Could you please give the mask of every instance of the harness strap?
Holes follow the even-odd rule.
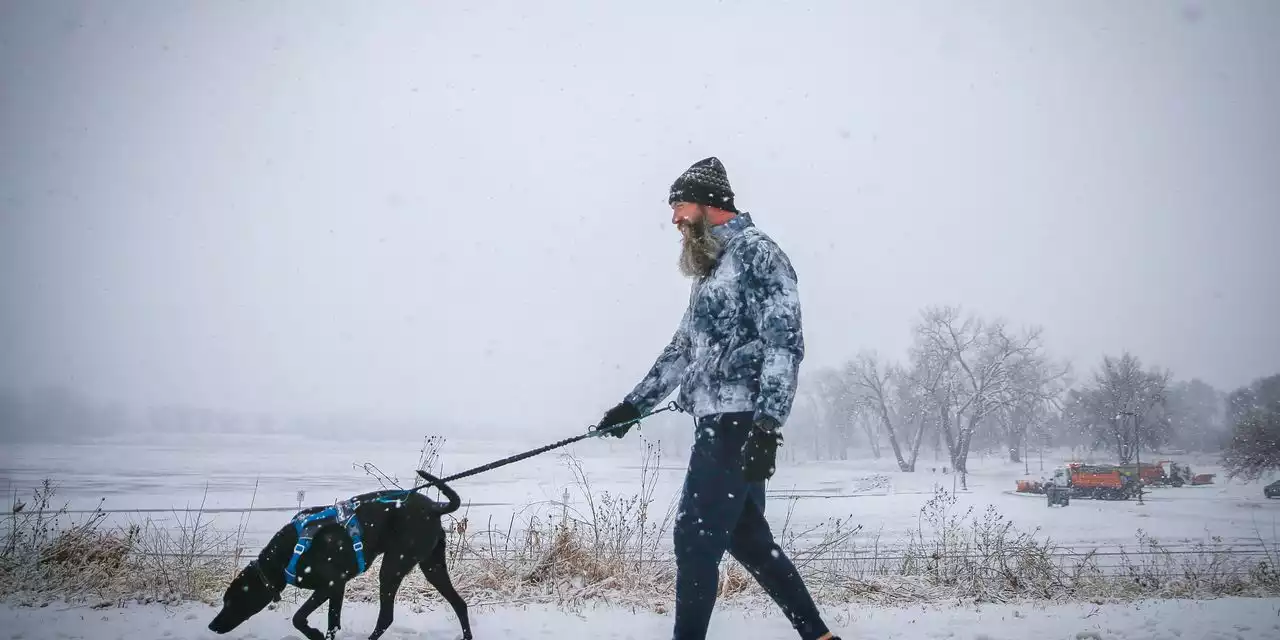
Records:
[[[318,527],[317,522],[338,516],[337,510],[332,507],[304,515],[295,516],[294,523],[298,536],[298,540],[294,547],[292,556],[285,570],[286,584],[296,585],[298,581],[297,572],[297,565],[302,556],[310,547],[313,541],[314,532]]]
[[[352,541],[352,547],[356,557],[357,567],[357,575],[362,574],[366,568],[366,564],[363,552],[362,528],[357,517],[353,513],[347,520],[345,527],[348,534]]]
[[[293,520],[298,539],[289,562],[285,570],[286,584],[298,585],[297,568],[299,561],[312,545],[315,533],[325,522],[331,520],[342,526],[351,539],[357,567],[356,575],[362,574],[367,567],[364,551],[363,530],[355,511],[362,504],[358,499],[353,498],[336,505],[319,511],[299,513]],[[379,494],[377,502],[394,503],[399,506],[402,496],[391,500]]]

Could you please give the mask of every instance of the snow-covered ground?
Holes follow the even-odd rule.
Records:
[[[1119,604],[1051,605],[1011,604],[956,607],[867,608],[825,609],[827,622],[846,639],[1069,640],[1280,640],[1280,606],[1275,599],[1225,598],[1205,601],[1167,600]],[[168,608],[154,605],[99,609],[53,605],[43,608],[0,607],[0,640],[120,640],[243,638],[301,638],[289,622],[292,606],[261,613],[227,636],[216,636],[205,628],[216,610],[200,603]],[[551,607],[478,607],[471,612],[475,638],[514,640],[551,638],[652,639],[670,636],[671,616],[599,607],[565,612]],[[777,610],[749,613],[739,608],[720,608],[713,619],[710,640],[796,637]],[[452,639],[461,637],[456,620],[442,609],[418,611],[402,606],[385,638]],[[343,609],[344,628],[338,639],[366,638],[376,618],[376,606],[350,602]],[[323,609],[312,616],[312,625],[324,625]]]
[[[255,513],[249,520],[247,546],[256,547],[291,515],[299,489],[306,492],[304,504],[320,504],[377,487],[356,464],[367,462],[408,479],[418,459],[417,442],[342,442],[263,435],[228,437],[183,435],[162,438],[127,436],[78,445],[19,445],[0,452],[0,486],[23,495],[46,476],[58,480],[60,497],[74,509],[92,509],[102,499],[117,521],[132,518],[174,519],[171,509],[203,504],[222,529],[235,529],[257,486],[256,506],[280,509]],[[902,608],[843,605],[826,609],[830,623],[846,638],[1076,639],[1280,639],[1280,603],[1275,599],[1226,598],[1206,601],[1149,601],[1125,604],[1018,604],[950,607],[933,604]],[[1024,465],[974,456],[968,490],[959,492],[958,507],[981,510],[990,505],[1023,529],[1039,528],[1059,544],[1080,547],[1132,544],[1140,528],[1173,545],[1221,538],[1239,545],[1277,539],[1280,502],[1264,499],[1260,483],[1219,482],[1208,487],[1154,488],[1145,504],[1075,500],[1068,509],[1046,507],[1042,498],[1013,494],[1014,480],[1025,476]],[[831,518],[847,517],[864,528],[860,538],[889,546],[918,529],[920,510],[937,484],[951,490],[956,477],[941,472],[942,463],[923,459],[916,474],[898,473],[889,460],[784,465],[770,488],[769,518],[779,530],[789,516],[791,529],[802,530]],[[205,626],[215,611],[203,604],[94,609],[54,602],[43,608],[0,607],[0,640],[34,640],[44,638],[212,638]],[[608,608],[561,610],[548,606],[475,606],[473,620],[477,638],[541,638],[546,637],[653,638],[670,635],[670,614]],[[531,503],[550,511],[569,489],[571,506],[583,505],[569,468],[554,453],[457,482],[473,522],[527,518]],[[585,441],[568,450],[580,460],[594,491],[630,495],[640,490],[643,441],[634,438]],[[723,606],[716,614],[711,638],[793,638],[784,618],[771,608],[751,614],[737,601]],[[389,637],[457,638],[458,628],[448,612],[403,602]],[[445,474],[476,466],[539,443],[450,439],[442,452]],[[288,621],[293,604],[262,614],[231,635],[235,638],[298,638]],[[659,512],[678,495],[685,460],[669,453],[657,471],[655,498]],[[369,605],[352,601],[345,609],[343,638],[366,637],[377,612]],[[1202,460],[1192,460],[1197,472],[1220,472]],[[1032,476],[1040,476],[1038,461],[1031,463]],[[1046,459],[1046,471],[1062,460]]]
[[[255,505],[277,511],[256,512],[248,518],[246,544],[258,545],[283,524],[297,506],[297,491],[306,491],[303,505],[322,504],[377,488],[377,484],[354,464],[368,462],[402,478],[412,478],[420,441],[337,441],[266,435],[229,436],[183,435],[162,437],[133,435],[74,445],[17,445],[0,452],[0,487],[23,496],[44,477],[59,481],[59,497],[75,509],[93,509],[102,497],[116,521],[145,517],[172,522],[175,508],[198,507],[207,489],[204,505],[221,529],[237,528],[258,484]],[[1047,508],[1042,498],[1014,494],[1015,479],[1025,476],[1024,465],[973,455],[967,490],[958,493],[958,507],[980,511],[991,505],[1021,529],[1039,528],[1060,545],[1079,547],[1132,544],[1140,528],[1173,546],[1220,537],[1225,543],[1246,545],[1260,540],[1275,541],[1280,533],[1280,500],[1269,501],[1262,496],[1262,483],[1227,482],[1221,475],[1208,487],[1152,488],[1143,507],[1133,502],[1074,500],[1069,508]],[[933,486],[958,487],[957,478],[923,454],[917,473],[898,473],[890,460],[804,463],[783,466],[771,484],[768,516],[778,531],[790,515],[790,530],[803,531],[830,518],[846,517],[863,526],[859,542],[891,544],[918,529],[920,508],[932,495]],[[473,523],[509,524],[540,509],[559,512],[548,503],[563,500],[567,488],[571,506],[584,506],[571,471],[553,452],[454,483]],[[643,441],[635,437],[584,441],[566,450],[580,459],[594,490],[630,496],[640,490]],[[542,443],[450,438],[441,451],[445,474],[480,465]],[[654,510],[660,513],[677,497],[684,472],[685,452],[666,454],[657,473]],[[1203,460],[1185,459],[1199,472],[1221,472]],[[1050,456],[1044,461],[1046,473],[1063,458]],[[1040,476],[1039,461],[1031,461],[1031,476]],[[647,435],[661,435],[661,429],[649,428]]]

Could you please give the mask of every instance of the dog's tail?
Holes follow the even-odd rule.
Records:
[[[434,486],[438,488],[446,497],[448,501],[438,513],[442,515],[454,512],[461,507],[461,501],[459,495],[450,487],[440,479],[422,470],[416,471],[420,477],[428,483],[427,487]]]

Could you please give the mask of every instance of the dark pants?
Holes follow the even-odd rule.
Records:
[[[804,640],[817,639],[828,631],[795,567],[775,542],[764,515],[765,482],[749,483],[743,477],[743,448],[753,417],[748,413],[734,413],[698,419],[697,430],[674,532],[677,572],[674,640],[702,640],[706,634],[716,599],[718,584],[718,566],[726,550],[749,571],[779,606]]]

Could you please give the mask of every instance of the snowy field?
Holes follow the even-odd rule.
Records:
[[[1204,601],[1149,601],[1126,604],[1037,606],[1020,604],[971,607],[852,608],[824,610],[829,623],[846,639],[1069,640],[1280,640],[1280,620],[1275,599],[1224,598]],[[44,608],[0,607],[0,640],[182,640],[224,638],[301,638],[289,623],[292,607],[263,612],[226,636],[216,636],[205,628],[216,611],[207,605],[189,604],[174,608],[143,606],[102,610],[54,605]],[[647,640],[670,636],[671,616],[603,608],[571,612],[541,607],[473,608],[472,625],[477,639],[594,638],[614,640]],[[709,640],[749,638],[792,638],[795,634],[778,612],[750,613],[734,608],[722,608],[714,615]],[[385,639],[451,640],[460,636],[456,621],[441,609],[413,611],[401,606]],[[344,627],[337,637],[344,640],[367,637],[376,617],[376,608],[362,603],[347,603],[343,613]],[[323,624],[323,611],[312,622]]]
[[[357,464],[369,462],[402,479],[410,479],[419,456],[421,441],[341,442],[277,436],[129,436],[70,445],[19,445],[6,447],[0,458],[0,486],[24,500],[43,477],[57,480],[59,501],[74,510],[94,509],[100,499],[117,524],[144,518],[170,523],[183,516],[173,510],[203,507],[219,529],[247,528],[246,545],[255,548],[288,520],[297,506],[297,491],[305,491],[303,505],[324,504],[379,487]],[[974,455],[966,491],[960,489],[958,507],[980,511],[990,505],[1024,531],[1036,527],[1063,547],[1132,545],[1140,528],[1169,546],[1221,539],[1221,543],[1242,546],[1275,541],[1280,530],[1280,500],[1267,501],[1262,494],[1262,483],[1227,482],[1220,474],[1209,487],[1151,488],[1144,507],[1134,502],[1074,500],[1069,508],[1046,508],[1043,498],[1014,494],[1015,480],[1025,476],[1023,465]],[[951,491],[957,479],[923,455],[916,474],[897,472],[890,460],[805,463],[783,466],[771,484],[768,515],[776,530],[804,531],[831,518],[847,518],[862,526],[859,543],[891,546],[918,529],[920,509],[938,484]],[[568,489],[570,509],[586,506],[565,459],[551,453],[453,483],[465,502],[473,530],[490,519],[503,529],[535,514],[557,514]],[[634,435],[624,440],[587,440],[565,450],[580,460],[594,491],[633,496],[640,491],[643,441]],[[543,443],[535,442],[464,440],[450,438],[440,454],[445,474],[480,465]],[[657,472],[653,511],[660,517],[678,495],[686,461],[684,452],[667,452]],[[1221,473],[1203,460],[1191,460],[1197,472]],[[1031,461],[1031,475],[1039,478],[1038,461]],[[250,515],[240,512],[252,503],[259,510]],[[1045,459],[1046,472],[1062,460]]]

